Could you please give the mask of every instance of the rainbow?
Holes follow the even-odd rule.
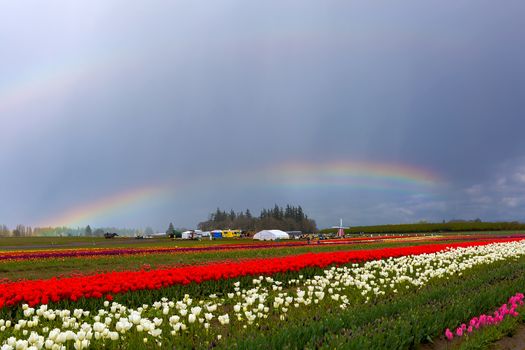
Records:
[[[287,163],[271,168],[264,175],[270,185],[282,186],[320,188],[328,186],[343,186],[355,188],[375,189],[412,189],[433,187],[441,183],[440,177],[431,171],[405,164],[344,161],[333,161],[329,162],[309,163],[305,162]]]
[[[34,73],[20,78],[18,82],[13,82],[0,89],[0,111],[5,112],[19,106],[23,106],[29,100],[38,98],[45,99],[55,95],[65,95],[72,85],[77,81],[81,80],[83,75],[80,71],[57,71],[51,70],[40,73]]]
[[[267,187],[323,190],[328,187],[336,187],[346,189],[418,191],[431,189],[442,183],[440,177],[428,170],[404,164],[396,164],[365,162],[339,161],[330,162],[291,162],[265,168],[261,168],[249,171],[239,171],[227,172],[201,177],[194,177],[191,181],[166,183],[161,185],[145,186],[113,194],[68,210],[56,217],[44,221],[41,226],[66,226],[84,224],[94,219],[113,214],[121,210],[126,210],[137,204],[153,205],[167,199],[176,189],[178,193],[185,192],[190,196],[200,191],[206,191],[211,188],[242,186],[246,188],[263,188]]]
[[[114,53],[110,56],[108,55],[88,60],[78,57],[72,57],[67,61],[62,61],[51,64],[40,64],[33,69],[29,69],[22,73],[12,77],[11,79],[3,77],[4,81],[0,80],[0,112],[4,113],[20,107],[35,106],[34,102],[45,101],[49,99],[64,99],[68,97],[75,88],[83,86],[88,81],[107,79],[108,75],[113,72],[116,66],[121,67],[122,63],[118,59],[118,54]]]
[[[43,221],[39,226],[46,227],[70,226],[84,224],[89,221],[96,218],[109,215],[129,208],[134,205],[142,203],[146,203],[152,201],[157,202],[169,194],[171,190],[165,185],[159,186],[150,186],[133,189],[108,196],[73,208],[62,213],[58,216]]]

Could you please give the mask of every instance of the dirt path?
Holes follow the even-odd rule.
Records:
[[[435,338],[434,343],[430,343],[422,344],[416,349],[420,350],[449,350],[454,348],[454,343],[456,342],[450,342],[444,339],[436,339]]]
[[[525,350],[525,325],[521,324],[516,330],[515,334],[511,337],[506,337],[496,342],[491,348],[495,350]]]

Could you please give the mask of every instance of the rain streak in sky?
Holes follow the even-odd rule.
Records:
[[[340,217],[350,225],[469,219],[525,221],[525,90],[524,1],[509,1],[500,7],[489,1],[406,1],[379,3],[364,1],[236,1],[132,3],[128,1],[42,2],[21,0],[0,3],[0,224],[143,227],[165,228],[170,221],[178,227],[194,227],[216,208],[257,211],[277,205],[298,204],[322,227],[337,224]]]

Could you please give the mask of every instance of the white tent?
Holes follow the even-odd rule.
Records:
[[[192,235],[193,231],[189,230],[190,231],[186,231],[182,232],[181,237],[183,239],[190,239]]]
[[[268,240],[285,239],[289,239],[290,237],[286,232],[279,230],[264,230],[257,232],[253,237],[253,239],[258,240]]]
[[[189,230],[187,231],[182,232],[181,237],[183,239],[187,239],[198,238],[199,234],[203,232],[199,230]]]
[[[210,233],[208,231],[204,232],[200,230],[190,230],[182,232],[181,237],[183,239],[192,239],[192,238],[196,239],[204,237],[210,237]]]
[[[197,238],[206,238],[210,240],[212,240],[212,237],[210,231],[202,231],[197,234]]]

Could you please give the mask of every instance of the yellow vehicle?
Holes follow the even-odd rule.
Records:
[[[222,237],[227,238],[239,238],[241,235],[241,230],[236,230],[224,229],[226,230],[222,230]]]

